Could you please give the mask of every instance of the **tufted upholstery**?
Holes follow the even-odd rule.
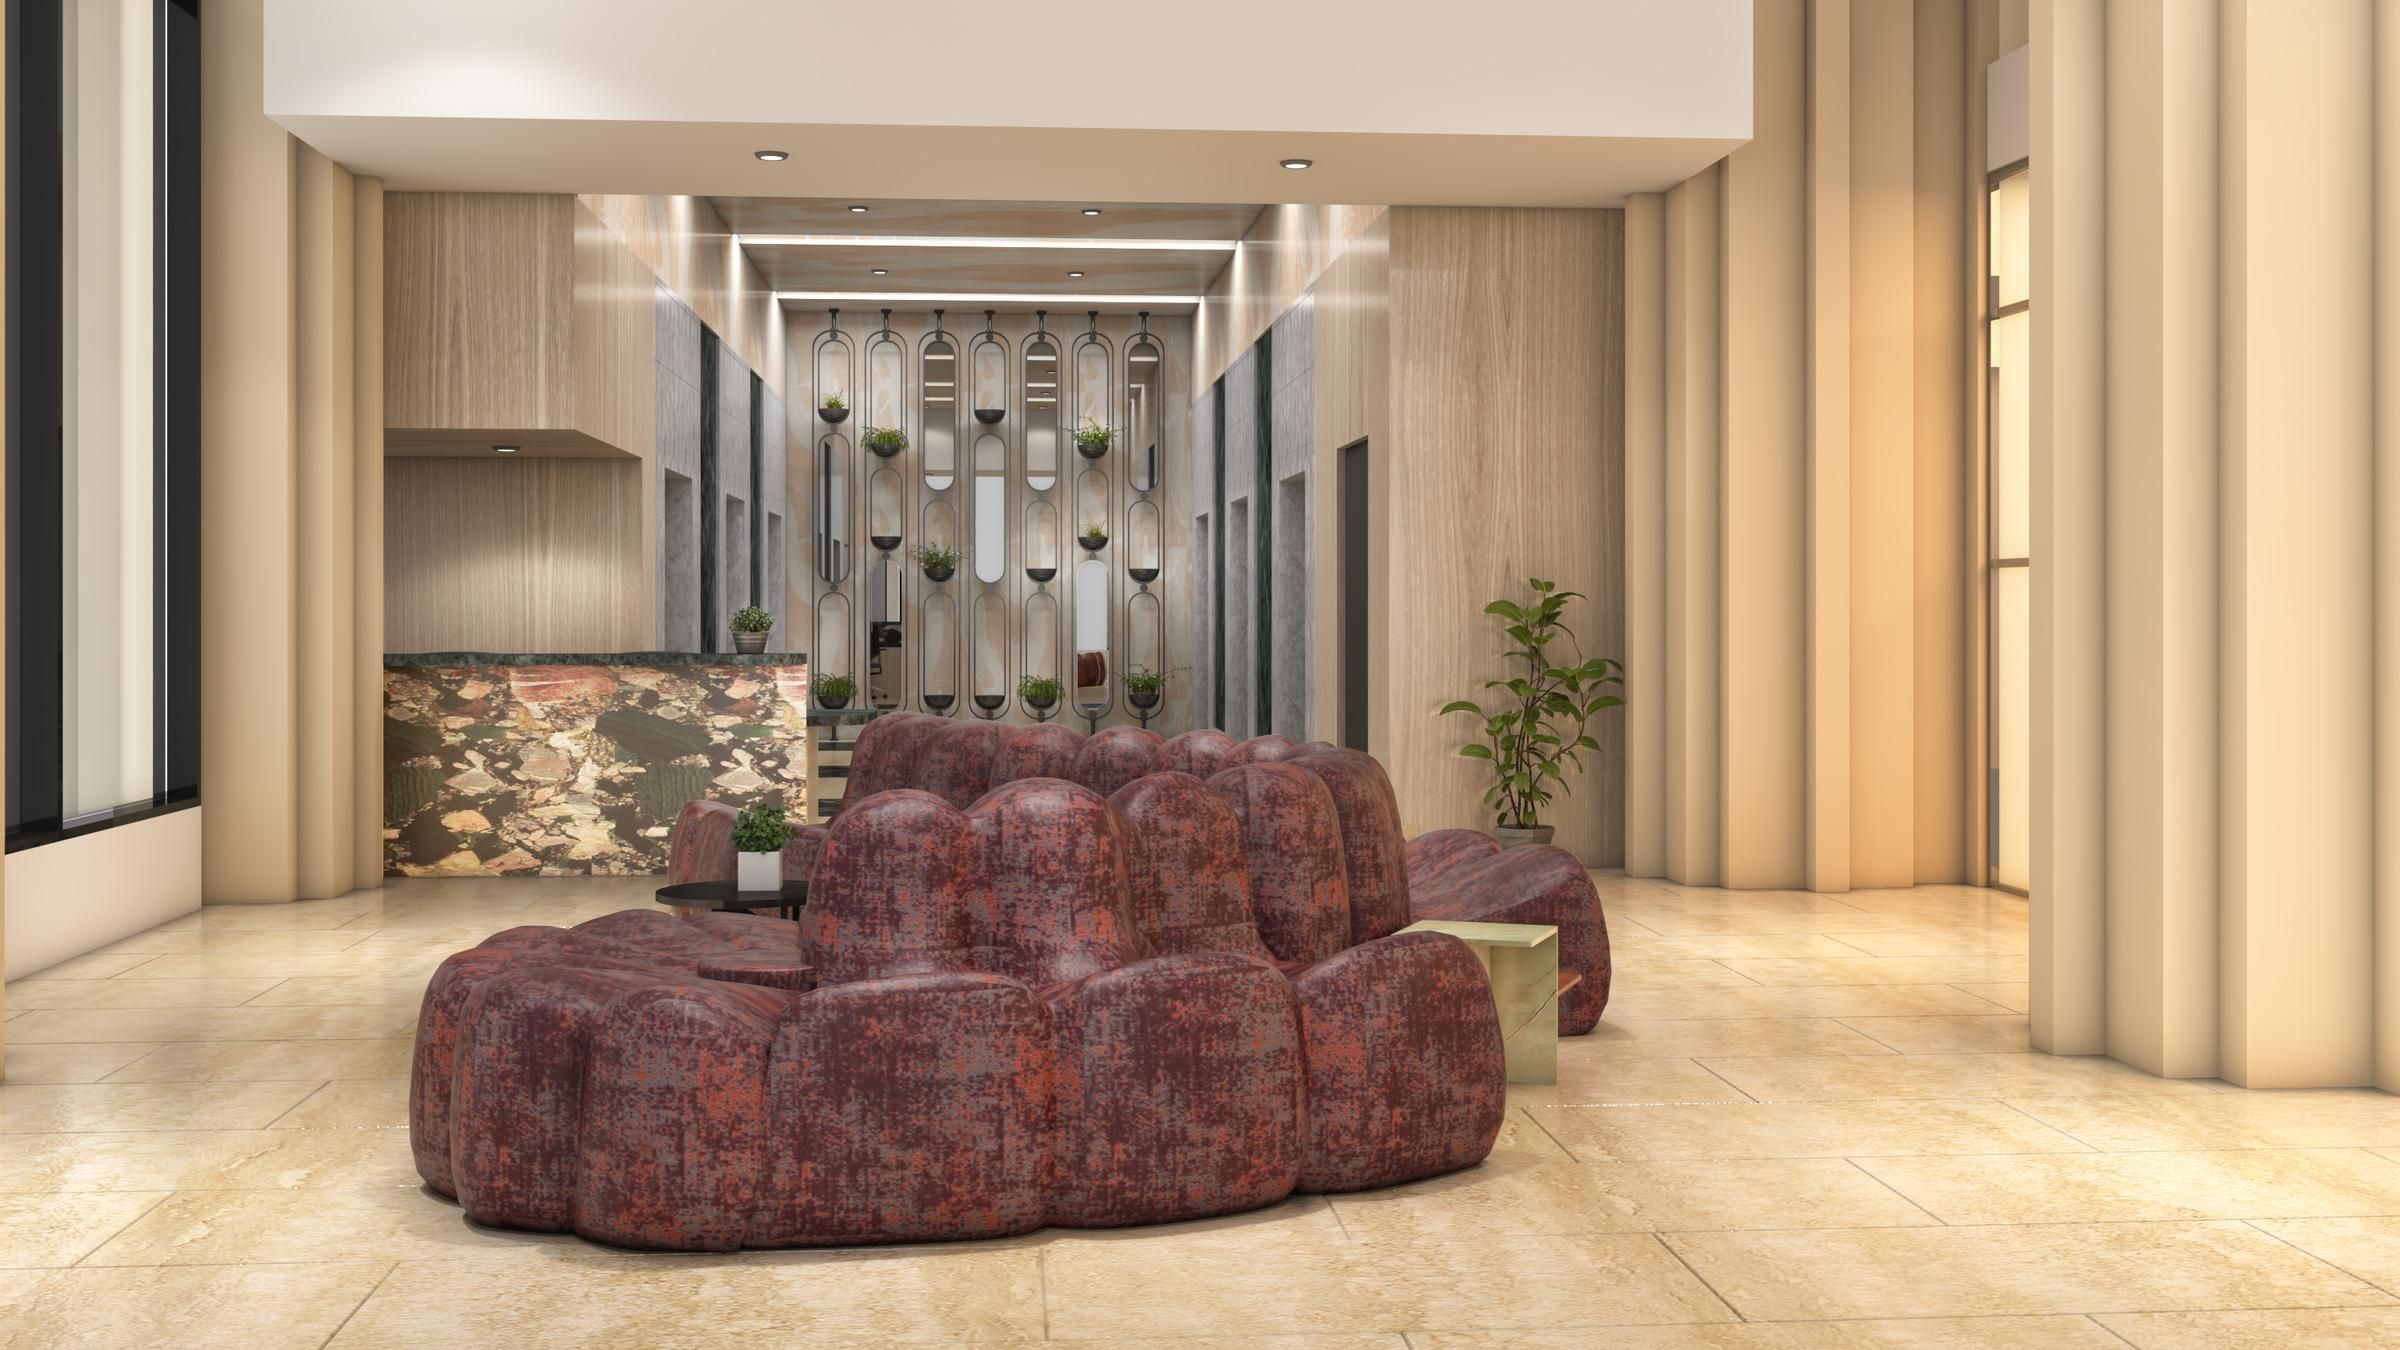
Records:
[[[1137,727],[1110,727],[1082,741],[1063,774],[1053,775],[1069,778],[1107,797],[1135,780],[1162,771],[1164,739],[1156,733]]]
[[[1186,732],[1170,738],[1162,745],[1161,762],[1163,768],[1186,773],[1205,779],[1225,767],[1237,744],[1223,732],[1211,729],[1201,729]]]
[[[1395,933],[1410,923],[1409,882],[1397,802],[1388,779],[1377,762],[1363,752],[1315,744],[1281,762],[1310,774],[1323,784],[1334,807],[1343,846],[1352,945]]]
[[[1257,763],[1225,769],[1208,780],[1208,786],[1230,805],[1240,828],[1246,860],[1250,901],[1262,940],[1278,959],[1303,963],[1320,961],[1349,946],[1350,924],[1347,883],[1339,821],[1331,795],[1320,781],[1304,771],[1283,764]]]
[[[1069,769],[1085,738],[1071,728],[1056,722],[1037,726],[1012,728],[1013,732],[1002,744],[992,765],[991,782],[1002,783],[1033,777],[1070,778]]]
[[[1220,951],[1273,960],[1261,938],[1251,909],[1247,856],[1239,821],[1228,801],[1198,779],[1184,773],[1160,773],[1139,779],[1117,792],[1109,801],[1126,821],[1135,859],[1130,890],[1137,912],[1162,952]]]

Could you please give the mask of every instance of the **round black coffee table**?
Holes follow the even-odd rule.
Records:
[[[806,880],[788,880],[777,890],[741,890],[736,882],[727,881],[687,883],[660,888],[656,893],[657,902],[678,908],[735,912],[778,911],[783,918],[797,920],[807,900],[808,886]]]

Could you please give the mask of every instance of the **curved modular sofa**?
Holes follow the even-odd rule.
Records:
[[[1559,930],[1560,970],[1582,978],[1560,999],[1559,1034],[1582,1036],[1598,1024],[1609,998],[1612,968],[1604,914],[1588,872],[1572,854],[1550,846],[1502,849],[1489,834],[1463,829],[1437,830],[1403,844],[1396,800],[1380,764],[1364,753],[1269,735],[1238,742],[1215,730],[1192,731],[1168,739],[1142,728],[1115,727],[1088,737],[1062,725],[1021,726],[893,712],[864,726],[852,755],[844,803],[853,805],[885,790],[923,789],[964,809],[993,788],[1027,778],[1064,778],[1107,796],[1152,773],[1178,772],[1206,779],[1243,766],[1275,764],[1316,777],[1332,796],[1354,909],[1374,916],[1353,928],[1356,941],[1426,919],[1555,925]],[[699,801],[684,807],[670,838],[670,868],[676,881],[731,880],[736,870],[730,839],[735,811],[722,803]],[[797,828],[783,855],[786,877],[808,879],[827,835],[822,825]]]
[[[1201,780],[1177,772],[1136,775],[1105,802],[1094,789],[1047,777],[1008,783],[961,807],[930,792],[897,788],[859,800],[818,835],[805,920],[625,911],[571,929],[515,928],[443,962],[425,996],[411,1078],[411,1137],[420,1174],[480,1222],[647,1248],[712,1250],[986,1237],[1038,1227],[1156,1223],[1257,1207],[1292,1193],[1382,1186],[1469,1166],[1487,1156],[1505,1113],[1505,1066],[1497,1019],[1476,957],[1447,935],[1392,933],[1407,920],[1388,891],[1352,887],[1332,793],[1307,772],[1260,763]]]

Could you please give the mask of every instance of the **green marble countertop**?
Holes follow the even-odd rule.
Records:
[[[668,652],[574,653],[533,653],[431,652],[427,653],[386,653],[382,661],[387,668],[433,667],[588,666],[680,667],[691,666],[773,666],[806,665],[806,653],[770,652],[759,654]]]

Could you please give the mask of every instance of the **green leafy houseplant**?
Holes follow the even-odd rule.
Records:
[[[937,582],[946,580],[953,575],[963,556],[958,549],[944,545],[921,544],[910,550],[914,561],[921,567],[928,578]]]
[[[1029,676],[1021,677],[1017,687],[1019,696],[1030,706],[1039,709],[1045,709],[1055,705],[1063,693],[1063,686],[1057,678],[1048,676]]]
[[[1135,666],[1121,676],[1123,686],[1129,694],[1145,694],[1154,695],[1163,691],[1167,675],[1144,666]]]
[[[1079,543],[1088,551],[1097,552],[1106,545],[1109,539],[1108,531],[1102,524],[1092,523],[1082,528],[1079,535]]]
[[[745,806],[738,814],[732,832],[732,841],[737,851],[745,853],[772,853],[781,851],[789,837],[790,829],[787,811],[778,803],[762,799]]]
[[[819,703],[825,708],[837,710],[844,708],[855,692],[855,682],[852,676],[844,674],[833,674],[814,681],[814,693]]]
[[[905,431],[899,428],[868,427],[862,440],[866,448],[882,457],[888,458],[907,449],[909,442]]]
[[[1495,599],[1483,611],[1503,620],[1513,646],[1501,655],[1522,667],[1521,673],[1485,682],[1484,688],[1498,692],[1489,711],[1479,701],[1455,700],[1442,707],[1441,714],[1466,713],[1481,720],[1483,740],[1461,746],[1459,756],[1490,762],[1495,780],[1484,796],[1502,829],[1539,830],[1541,812],[1557,793],[1572,789],[1566,770],[1582,771],[1581,752],[1600,748],[1585,729],[1592,716],[1623,701],[1608,689],[1621,685],[1621,668],[1614,659],[1582,657],[1575,635],[1562,619],[1568,601],[1584,597],[1545,580],[1531,579],[1532,604]]]
[[[842,411],[846,409],[846,402],[840,395],[828,395],[822,399],[820,406],[823,411]]]
[[[1072,435],[1077,450],[1087,458],[1098,458],[1106,453],[1113,442],[1114,429],[1087,417]]]
[[[774,625],[773,616],[761,607],[749,606],[736,611],[729,621],[732,631],[739,633],[753,633],[762,634],[770,632]]]

